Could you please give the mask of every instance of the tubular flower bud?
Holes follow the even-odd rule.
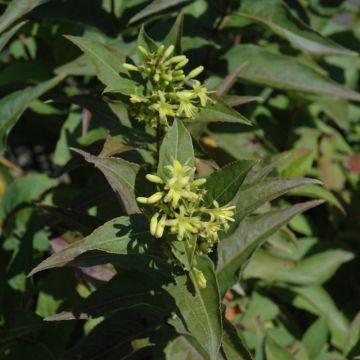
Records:
[[[163,235],[165,227],[166,219],[166,215],[163,215],[157,225],[156,231],[155,233],[155,237],[157,238],[161,238]]]
[[[197,187],[201,186],[205,184],[207,180],[204,178],[201,178],[194,180],[192,184],[194,186],[192,187]]]
[[[147,204],[153,204],[157,202],[163,197],[164,193],[162,192],[156,192],[156,193],[150,196],[147,200]]]
[[[151,235],[155,236],[157,228],[158,223],[158,219],[159,213],[155,213],[152,217],[150,223],[150,231]]]
[[[185,75],[179,75],[177,76],[176,76],[172,79],[176,82],[179,81],[183,81],[185,79]]]
[[[205,107],[208,101],[213,101],[207,96],[209,91],[199,82],[194,79],[192,84],[187,83],[189,79],[193,79],[203,71],[203,67],[200,66],[194,69],[186,76],[183,69],[190,60],[184,55],[178,55],[172,56],[175,49],[174,45],[167,46],[161,45],[156,49],[150,50],[138,45],[138,49],[140,56],[140,62],[138,66],[126,63],[122,66],[130,72],[138,71],[144,80],[145,85],[135,84],[134,93],[129,95],[131,104],[130,111],[130,115],[139,121],[144,122],[152,127],[162,126],[166,132],[170,121],[176,117],[182,119],[192,119],[201,107]],[[134,83],[139,82],[135,78]],[[192,85],[192,89],[188,88]]]
[[[215,243],[219,241],[219,231],[226,232],[229,228],[229,223],[234,222],[235,207],[231,205],[220,206],[216,200],[209,206],[204,205],[204,195],[207,191],[201,188],[206,182],[205,178],[194,179],[195,167],[184,164],[176,159],[170,164],[165,166],[165,172],[164,176],[160,176],[152,174],[147,174],[146,179],[151,182],[156,184],[158,191],[148,198],[137,198],[139,202],[152,206],[156,210],[150,221],[150,233],[157,238],[163,238],[167,227],[169,233],[175,235],[177,240],[182,241],[195,240],[195,253],[201,255],[210,253]],[[197,275],[199,286],[206,287],[206,280],[200,271]],[[171,238],[166,238],[166,241],[172,241]]]
[[[202,66],[198,66],[198,67],[192,70],[186,77],[186,79],[191,79],[197,77],[202,71],[203,73],[204,67]]]
[[[187,58],[178,63],[175,67],[176,70],[177,68],[177,70],[182,68],[186,66],[189,61]]]
[[[158,184],[163,184],[163,181],[159,176],[151,174],[147,174],[145,178],[151,182]]]
[[[164,45],[160,45],[156,53],[158,54],[156,55],[161,55],[163,52],[165,48],[165,46]]]
[[[202,271],[198,270],[197,268],[193,268],[193,271],[195,279],[197,283],[200,288],[206,288],[207,284],[207,281]]]
[[[138,46],[138,49],[141,54],[146,58],[150,55],[149,54],[147,50],[143,47],[142,46]]]
[[[162,79],[169,81],[173,80],[172,79],[172,76],[168,74],[162,74]]]
[[[153,77],[153,78],[155,82],[159,82],[160,80],[160,76],[157,72]]]
[[[144,197],[138,197],[136,198],[137,202],[138,202],[142,204],[148,204],[148,198]]]
[[[175,56],[168,60],[168,62],[173,63],[179,63],[185,60],[187,60],[186,56],[182,55],[177,55],[179,56]]]
[[[129,71],[139,71],[138,67],[137,67],[134,65],[126,63],[125,63],[121,66],[124,66],[122,67]]]
[[[174,51],[175,48],[174,45],[170,45],[166,50],[163,56],[163,60],[164,60],[171,56]]]

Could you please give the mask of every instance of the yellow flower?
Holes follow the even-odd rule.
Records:
[[[191,190],[192,181],[192,177],[195,170],[190,167],[185,165],[183,166],[178,160],[174,160],[173,165],[166,166],[170,173],[171,177],[167,179],[165,184],[164,189],[169,191],[164,198],[164,202],[171,202],[171,206],[174,208],[178,207],[180,199],[183,198],[189,201],[194,201],[198,199],[198,195]]]
[[[182,240],[187,235],[194,234],[198,233],[198,229],[200,221],[199,217],[191,217],[186,215],[186,209],[182,204],[179,208],[179,212],[175,214],[175,219],[171,219],[166,221],[166,225],[171,227],[171,232],[177,234],[178,240]]]
[[[158,112],[160,117],[163,121],[167,121],[167,116],[171,116],[171,117],[175,116],[175,114],[174,110],[175,106],[166,102],[166,99],[164,94],[162,91],[158,91],[159,101],[150,106],[151,109],[156,111]]]
[[[176,115],[180,116],[184,113],[187,118],[193,118],[198,110],[197,107],[192,104],[193,94],[192,92],[188,91],[181,91],[183,92],[179,92],[176,94],[179,101],[179,105]]]
[[[178,160],[174,160],[173,163],[173,165],[167,165],[166,168],[171,173],[171,177],[188,176],[192,176],[196,170],[186,165],[183,166]]]
[[[202,224],[203,227],[201,232],[198,235],[210,242],[216,243],[219,239],[218,233],[221,229],[221,225],[217,222],[207,221],[203,221]]]
[[[217,201],[215,199],[212,204],[216,207],[208,210],[209,216],[210,214],[211,221],[219,221],[222,223],[227,223],[228,221],[233,222],[235,221],[233,217],[234,216],[234,212],[233,210],[237,207],[233,206],[226,206],[220,207]]]
[[[194,80],[193,83],[193,95],[194,93],[195,97],[198,97],[202,106],[205,107],[209,98],[207,95],[208,92],[205,86],[202,86],[200,82],[196,80]]]

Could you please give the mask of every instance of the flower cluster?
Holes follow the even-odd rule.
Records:
[[[179,241],[186,241],[196,236],[196,254],[201,255],[210,253],[214,245],[219,239],[219,232],[228,230],[230,222],[235,221],[233,220],[235,206],[219,206],[218,201],[213,201],[212,207],[206,207],[204,203],[204,196],[206,192],[202,187],[206,182],[206,178],[194,178],[195,168],[186,165],[182,165],[178,160],[174,160],[172,165],[166,166],[166,170],[169,175],[165,178],[151,174],[146,175],[147,180],[157,185],[157,191],[149,197],[138,197],[137,200],[140,204],[151,205],[155,210],[150,222],[150,231],[153,236],[157,238],[162,238],[166,230],[170,234],[174,234]],[[204,284],[204,279],[201,281],[201,275],[195,271],[195,275],[200,279],[198,282]]]
[[[214,102],[208,96],[208,90],[199,81],[194,79],[205,69],[201,66],[196,68],[186,75],[183,69],[189,60],[186,56],[182,55],[172,56],[174,51],[174,46],[172,45],[165,49],[164,45],[160,45],[156,52],[149,52],[140,45],[138,48],[142,62],[138,65],[124,63],[122,67],[131,72],[139,72],[145,82],[145,87],[140,86],[136,87],[134,92],[130,97],[130,101],[133,105],[130,109],[130,113],[138,120],[156,127],[160,124],[166,129],[169,125],[168,120],[174,118],[193,119],[201,107],[205,107],[209,101]]]

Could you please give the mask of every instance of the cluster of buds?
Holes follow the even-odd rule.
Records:
[[[157,191],[149,197],[138,197],[137,201],[142,204],[147,205],[151,205],[155,210],[150,222],[150,231],[153,236],[157,238],[162,238],[165,232],[176,235],[177,240],[182,241],[187,241],[196,236],[196,254],[203,255],[210,253],[214,245],[219,239],[219,232],[228,230],[230,222],[235,221],[233,220],[235,206],[220,206],[215,200],[210,208],[204,205],[204,196],[206,192],[202,187],[206,182],[205,178],[194,178],[195,168],[186,165],[182,165],[178,160],[174,160],[172,165],[166,166],[166,170],[169,175],[165,178],[151,174],[146,175],[147,180],[157,185]],[[195,271],[196,276],[200,279],[198,282],[200,286],[205,285],[204,278],[201,282],[201,275]]]
[[[149,52],[141,46],[137,47],[142,61],[139,65],[124,63],[123,67],[130,72],[135,72],[140,73],[145,82],[145,87],[136,87],[133,94],[130,95],[130,101],[133,105],[130,109],[130,114],[138,120],[146,123],[153,127],[160,125],[167,129],[169,125],[168,121],[174,118],[190,119],[194,118],[199,109],[206,106],[209,101],[214,102],[208,96],[208,90],[199,81],[194,79],[205,69],[201,66],[195,68],[186,75],[183,69],[189,61],[187,57],[183,55],[172,56],[174,51],[174,46],[172,45],[165,49],[164,45],[160,45],[156,52]]]

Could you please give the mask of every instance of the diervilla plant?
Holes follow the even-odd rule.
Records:
[[[347,104],[352,121],[357,111],[354,105],[328,99],[335,94],[352,100],[360,98],[349,86],[357,83],[356,71],[345,71],[346,88],[325,77],[320,67],[329,60],[327,71],[354,62],[337,57],[323,58],[324,54],[353,56],[351,52],[311,30],[296,17],[309,3],[304,0],[290,11],[282,0],[186,1],[88,1],[88,6],[112,17],[91,18],[79,11],[77,2],[68,1],[65,7],[77,7],[69,20],[77,25],[42,18],[64,5],[38,0],[4,1],[0,8],[10,4],[0,21],[1,47],[20,29],[10,48],[3,48],[1,90],[20,89],[0,101],[0,147],[3,151],[10,130],[9,145],[0,162],[9,169],[0,173],[2,247],[0,253],[4,283],[1,288],[0,347],[0,358],[78,359],[132,359],[251,360],[254,352],[257,359],[321,359],[350,357],[357,350],[358,319],[352,325],[336,307],[323,283],[332,277],[339,264],[353,259],[351,251],[322,247],[321,231],[301,213],[321,203],[317,200],[297,203],[298,199],[323,197],[332,203],[331,216],[335,216],[335,207],[342,210],[339,198],[355,201],[357,192],[338,182],[339,167],[356,167],[356,158],[343,160],[352,153],[343,138],[347,132],[356,138],[356,126],[339,120],[338,112]],[[163,35],[173,5],[186,8],[186,24],[199,23],[199,34],[182,39],[183,13],[179,15],[169,32]],[[335,185],[345,191],[345,195],[336,197],[305,175],[325,177],[335,173]],[[312,11],[308,19],[330,32],[339,28],[317,10],[314,22]],[[41,8],[29,14],[29,21],[7,28],[26,11],[41,3]],[[55,78],[42,82],[54,63],[58,65]],[[143,19],[157,38],[155,42],[139,24]],[[38,98],[49,91],[53,101],[42,103]],[[325,219],[326,207],[320,208],[313,218]],[[354,230],[339,225],[337,229],[350,237]],[[60,36],[69,30],[86,37],[66,35],[67,42]],[[301,313],[301,321],[292,323],[293,313]],[[325,2],[309,1],[311,10]],[[14,126],[26,107],[25,120]],[[22,79],[28,64],[33,71]],[[10,162],[19,155],[19,168]],[[352,185],[355,190],[355,177],[347,176]],[[325,333],[315,344],[313,336]],[[256,33],[248,29],[257,22]],[[335,129],[328,116],[337,120]],[[73,43],[84,53],[76,53]],[[159,27],[156,19],[166,20]],[[261,38],[261,26],[267,29]]]

